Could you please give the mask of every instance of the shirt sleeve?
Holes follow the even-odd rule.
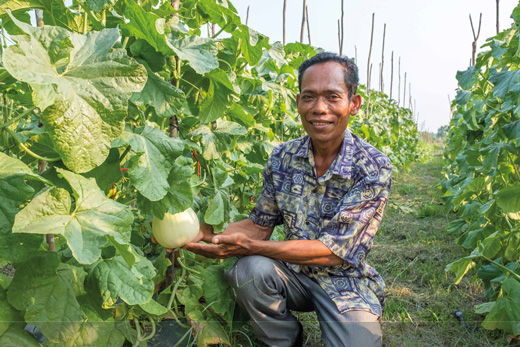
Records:
[[[320,232],[318,239],[328,247],[334,254],[343,259],[353,267],[357,267],[365,258],[372,246],[373,240],[383,216],[391,185],[391,163],[388,158],[380,167],[377,175],[368,175],[358,181],[344,197],[339,206],[339,211]]]
[[[276,201],[276,190],[273,179],[272,160],[272,155],[268,160],[263,171],[263,188],[262,192],[250,214],[249,218],[256,224],[263,226],[272,227],[283,223],[283,217]]]

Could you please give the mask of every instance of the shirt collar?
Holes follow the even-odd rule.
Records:
[[[338,175],[346,179],[350,179],[352,174],[353,148],[353,137],[347,127],[344,134],[344,138],[342,143],[341,148],[336,158],[329,169],[325,175],[325,177],[330,178],[327,176],[334,174]],[[309,158],[309,153],[312,149],[312,143],[309,136],[305,135],[302,140],[298,149],[295,155],[302,158]]]

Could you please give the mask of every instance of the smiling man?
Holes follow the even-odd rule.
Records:
[[[190,243],[184,247],[189,250],[213,258],[243,256],[225,276],[237,297],[237,301],[250,315],[257,338],[270,346],[297,346],[302,344],[303,336],[302,326],[289,311],[316,311],[325,346],[381,346],[381,333],[380,320],[384,304],[384,282],[376,271],[366,263],[366,257],[371,248],[374,236],[381,221],[389,193],[391,178],[391,164],[388,158],[372,146],[350,132],[347,128],[349,117],[358,113],[363,100],[356,92],[359,80],[357,66],[348,58],[331,53],[321,53],[302,63],[299,69],[299,82],[300,92],[297,96],[298,111],[307,135],[285,143],[275,149],[265,166],[263,191],[248,219],[230,224],[222,234],[214,235],[208,225],[202,225],[199,239],[210,243]],[[285,241],[269,241],[274,226],[284,224]]]

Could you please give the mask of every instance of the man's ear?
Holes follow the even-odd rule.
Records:
[[[350,115],[355,115],[358,113],[363,101],[361,95],[357,94],[356,94],[352,96],[350,102],[351,106]]]
[[[296,96],[296,103],[298,106],[300,99],[300,94],[299,92]]]

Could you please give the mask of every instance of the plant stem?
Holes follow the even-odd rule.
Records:
[[[127,43],[128,45],[129,37],[125,37],[122,44],[122,48],[125,49],[126,49]]]
[[[84,16],[83,21],[84,19],[83,28],[83,34],[85,35],[87,33],[88,27],[88,14],[86,10],[85,9]]]
[[[136,330],[137,335],[135,343],[134,342],[133,347],[138,347],[141,341],[141,332],[140,323],[137,317],[134,317],[134,319]]]
[[[201,276],[201,272],[197,271],[198,270],[191,269],[185,265],[181,259],[182,258],[178,258],[177,260],[182,269],[199,276]]]
[[[14,118],[8,121],[7,121],[1,125],[0,124],[0,129],[3,128],[7,127],[16,122],[20,120],[25,117],[36,109],[35,105],[21,114]]]
[[[146,341],[152,338],[155,334],[156,330],[156,326],[155,322],[151,316],[147,314],[148,315],[146,315],[152,325],[152,330],[150,334],[145,337],[142,338],[141,341]]]
[[[213,39],[214,39],[220,35],[224,30],[227,26],[227,24],[219,30],[216,34],[211,37]]]
[[[503,265],[483,255],[479,255],[484,259],[492,263],[497,266],[501,269],[510,274],[516,279],[519,281],[520,281],[520,275],[519,275],[510,269]]]
[[[28,154],[37,159],[50,162],[53,162],[61,160],[61,158],[49,158],[43,157],[33,152],[28,148],[19,140],[14,132],[8,128],[3,129],[8,132],[13,138],[17,143],[21,149],[25,151]]]

